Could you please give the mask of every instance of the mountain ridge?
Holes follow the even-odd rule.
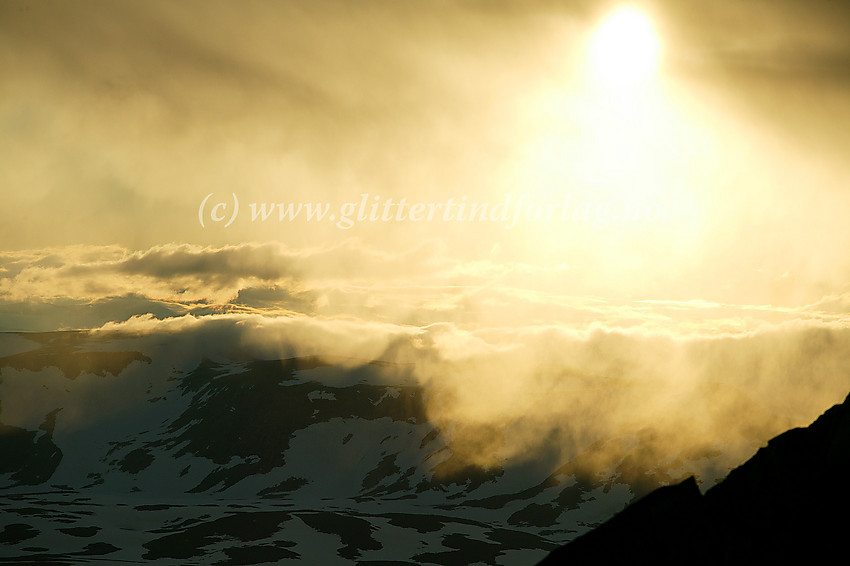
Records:
[[[809,426],[793,428],[773,438],[750,459],[730,472],[725,479],[701,494],[692,476],[675,485],[662,487],[641,498],[601,525],[549,554],[537,566],[554,566],[569,564],[632,562],[720,564],[784,563],[822,558],[830,561],[842,552],[850,490],[843,480],[850,465],[850,398],[849,394],[844,402],[831,407]],[[841,521],[834,521],[835,511],[843,515]]]

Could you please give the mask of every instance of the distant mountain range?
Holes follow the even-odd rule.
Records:
[[[467,460],[453,433],[428,420],[428,387],[413,379],[410,367],[383,361],[302,357],[263,360],[236,345],[209,345],[182,335],[100,335],[83,332],[0,333],[0,562],[26,563],[133,562],[156,560],[158,564],[252,564],[259,563],[499,565],[529,565],[615,514],[635,499],[699,471],[704,484],[728,472],[723,442],[700,444],[692,451],[666,453],[656,430],[629,429],[584,443],[571,453],[554,451],[523,462],[504,460],[486,468]],[[699,392],[706,408],[720,395],[742,411],[757,415],[763,427],[731,431],[730,437],[754,450],[788,423],[739,391],[711,383]],[[736,472],[703,499],[717,502],[756,494],[745,483],[764,480]],[[829,501],[828,485],[801,466],[774,479],[784,489],[803,481],[822,502]],[[693,501],[702,501],[693,479],[657,493],[683,492]],[[724,412],[703,414],[712,430],[725,427]],[[828,475],[831,489],[841,489],[840,475]],[[753,512],[776,508],[771,506],[754,501]],[[680,513],[694,513],[686,504]],[[612,386],[599,379],[599,388]]]
[[[734,470],[720,483],[701,494],[693,477],[678,484],[659,488],[633,504],[599,527],[551,553],[539,566],[595,564],[813,564],[840,563],[846,552],[846,541],[850,520],[850,484],[846,481],[850,470],[850,400],[849,396],[843,403],[832,407],[807,428],[794,428],[772,439],[748,461]]]

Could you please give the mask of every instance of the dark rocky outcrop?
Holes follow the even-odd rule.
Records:
[[[52,475],[61,461],[63,456],[62,452],[52,440],[57,414],[61,411],[61,407],[52,411],[46,415],[44,421],[39,427],[40,432],[7,425],[0,421],[0,474],[10,474],[8,484],[12,486],[25,485],[36,485],[47,481]]]
[[[850,525],[850,481],[850,400],[829,409],[809,427],[792,429],[774,438],[743,465],[733,470],[724,480],[701,495],[693,478],[652,492],[599,527],[551,553],[539,566],[590,564],[682,564],[834,563],[843,554],[847,529]]]

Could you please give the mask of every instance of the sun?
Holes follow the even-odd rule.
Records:
[[[593,77],[606,85],[619,86],[628,86],[645,80],[652,76],[657,68],[660,55],[660,42],[651,20],[641,11],[632,7],[620,7],[606,17],[595,31],[590,42],[590,64]]]

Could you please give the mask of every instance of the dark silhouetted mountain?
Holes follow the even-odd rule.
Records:
[[[551,553],[538,566],[645,563],[668,564],[773,564],[832,563],[845,553],[850,495],[847,473],[850,468],[850,400],[849,396],[843,403],[832,407],[807,428],[794,428],[772,439],[749,460],[734,470],[720,483],[701,494],[692,477],[678,484],[660,488],[634,503],[599,527]]]

